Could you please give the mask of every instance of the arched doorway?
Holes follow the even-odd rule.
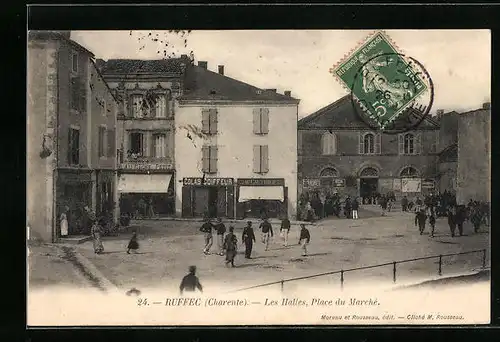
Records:
[[[362,199],[362,203],[367,204],[375,204],[375,198],[378,191],[378,181],[379,175],[378,170],[372,167],[367,167],[361,170],[359,177],[360,177],[360,196]]]

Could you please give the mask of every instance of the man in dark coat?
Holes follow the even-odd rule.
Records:
[[[189,273],[185,276],[183,278],[180,285],[180,291],[181,295],[182,295],[184,291],[194,292],[197,288],[201,293],[203,289],[201,284],[199,281],[198,277],[195,275],[196,271],[196,266],[190,266],[189,269]]]
[[[232,264],[230,265],[235,268],[234,261],[235,257],[237,253],[237,239],[235,235],[234,234],[234,227],[230,226],[229,228],[229,232],[226,236],[224,242],[224,247],[226,254],[226,265]]]
[[[350,196],[347,196],[346,201],[345,199],[344,209],[344,213],[346,218],[352,217],[351,216],[352,205],[351,201]]]
[[[282,234],[284,242],[284,247],[288,246],[288,237],[291,225],[291,223],[287,216],[284,216],[281,223],[280,232]]]
[[[429,218],[429,223],[431,227],[431,237],[434,237],[435,228],[436,220],[435,216],[432,213]]]
[[[269,247],[270,239],[274,236],[272,226],[267,219],[264,219],[260,225],[260,227],[262,234],[262,241],[265,245],[265,250],[267,251]]]
[[[422,235],[425,229],[425,221],[426,223],[427,216],[424,209],[420,209],[422,210],[418,211],[415,217],[415,226],[417,226],[418,225],[420,233],[420,235]]]
[[[455,210],[454,208],[450,206],[447,211],[447,218],[448,224],[450,229],[451,237],[454,237],[455,235],[456,224],[455,219]]]
[[[408,210],[408,200],[406,196],[404,196],[401,201],[402,211],[405,212]]]
[[[465,206],[461,205],[460,204],[457,208],[455,216],[455,220],[454,220],[457,226],[459,233],[460,236],[463,236],[463,225],[466,219],[466,210]]]
[[[217,218],[216,223],[214,226],[217,236],[217,242],[219,251],[219,255],[224,255],[224,250],[223,245],[224,239],[224,235],[226,232],[226,228],[224,224],[222,222],[221,218]]]
[[[213,228],[212,223],[211,223],[209,218],[206,218],[204,223],[203,224],[200,229],[200,231],[204,233],[204,238],[205,246],[203,250],[204,255],[205,254],[209,254],[210,253],[210,249],[212,245],[213,241],[212,228]]]
[[[479,207],[478,206],[472,210],[471,221],[473,225],[474,229],[475,234],[476,233],[479,231],[482,220],[483,220],[482,215],[482,214]]]
[[[252,223],[251,221],[247,221],[247,225],[244,229],[242,235],[242,241],[245,245],[245,258],[247,259],[251,259],[251,255],[253,247],[253,244],[256,240],[253,228],[252,227]]]
[[[359,218],[358,213],[359,207],[359,203],[357,199],[358,198],[354,198],[354,199],[352,203],[352,219],[357,219]]]
[[[310,242],[310,233],[308,229],[306,228],[305,224],[301,224],[301,229],[299,239],[299,243],[297,243],[303,247],[301,247],[303,251],[302,253],[302,256],[307,256],[307,247]]]

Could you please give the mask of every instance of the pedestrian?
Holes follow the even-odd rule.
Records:
[[[402,200],[401,201],[402,211],[405,212],[407,211],[408,207],[408,200],[406,196],[403,196]]]
[[[303,249],[302,256],[307,256],[307,245],[309,244],[310,240],[310,235],[309,231],[306,227],[305,224],[300,224],[301,228],[299,240],[298,244],[301,245],[302,251]]]
[[[347,197],[344,204],[344,212],[345,218],[350,218],[351,216],[352,205],[351,201],[350,196],[347,196]]]
[[[180,294],[182,295],[184,291],[193,292],[197,289],[201,292],[203,292],[203,289],[201,284],[197,276],[195,275],[196,271],[196,266],[189,266],[189,273],[185,276],[183,278],[180,285]]]
[[[266,252],[268,250],[270,241],[270,237],[271,238],[274,236],[272,226],[269,222],[267,218],[264,218],[260,226],[261,231],[262,235],[262,243],[264,243]]]
[[[92,230],[92,226],[93,227],[95,222],[97,222],[97,217],[95,211],[88,206],[86,206],[84,207],[85,215],[85,223],[84,232],[88,232]]]
[[[288,246],[288,237],[290,229],[291,224],[289,219],[287,218],[289,217],[284,216],[281,223],[280,233],[282,236],[284,240],[284,245],[285,247]]]
[[[136,231],[134,231],[130,240],[127,246],[127,254],[130,254],[130,250],[133,250],[135,254],[139,248],[139,245],[137,239],[137,235]]]
[[[359,203],[357,199],[358,198],[354,198],[354,201],[352,203],[352,217],[353,219],[357,219],[359,218],[358,213],[359,207]]]
[[[456,224],[455,219],[455,215],[454,208],[450,206],[448,209],[447,214],[447,218],[448,224],[450,229],[451,237],[454,237],[455,235]]]
[[[454,220],[457,226],[459,233],[460,236],[463,236],[463,225],[466,219],[466,210],[465,206],[461,205],[460,204],[457,208],[455,216],[455,220]]]
[[[210,253],[210,249],[213,243],[212,229],[213,227],[208,217],[206,217],[205,220],[200,229],[200,231],[204,233],[204,239],[205,245],[203,251],[203,253],[207,255],[208,254]]]
[[[101,226],[96,222],[98,221],[94,221],[94,223],[91,229],[91,233],[93,240],[93,246],[95,254],[101,254],[104,250],[104,248],[101,240],[102,230]]]
[[[69,211],[69,207],[67,206],[65,206],[61,214],[60,219],[60,225],[61,237],[66,237],[68,234],[68,219],[67,214]]]
[[[245,245],[245,258],[247,259],[251,259],[251,255],[253,247],[253,244],[256,240],[253,228],[252,227],[252,223],[251,221],[247,221],[247,225],[244,229],[242,235],[242,241]]]
[[[415,217],[415,226],[417,226],[418,224],[420,235],[423,235],[423,233],[425,229],[425,224],[427,217],[427,216],[424,209],[420,209],[422,210],[418,211]]]
[[[436,220],[435,216],[432,213],[429,218],[429,223],[431,227],[431,237],[434,237],[435,228]]]
[[[237,253],[237,239],[235,235],[234,234],[234,227],[230,226],[229,228],[229,232],[226,236],[224,242],[224,247],[226,254],[226,266],[230,263],[233,268],[234,266],[234,260]]]
[[[224,224],[222,222],[222,218],[218,217],[214,226],[214,228],[217,234],[217,243],[219,251],[219,255],[224,255],[224,250],[223,246],[224,240],[224,235],[226,232],[226,228]]]

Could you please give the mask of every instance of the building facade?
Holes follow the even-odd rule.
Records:
[[[456,194],[457,185],[458,139],[458,125],[459,113],[454,111],[446,113],[442,110],[437,110],[437,118],[440,125],[438,150],[439,154],[438,159],[438,173],[436,179],[437,183],[437,187],[440,193],[449,192]]]
[[[474,200],[487,202],[491,202],[491,116],[490,103],[485,103],[481,109],[475,110],[461,114],[458,123],[458,157],[457,180],[457,204],[466,204],[470,199]]]
[[[430,117],[426,117],[416,129],[399,134],[382,134],[371,129],[356,113],[362,110],[358,106],[354,107],[349,96],[345,96],[337,101],[300,120],[298,124],[299,194],[311,193],[323,197],[336,192],[342,194],[362,197],[364,203],[371,203],[373,198],[377,193],[381,194],[392,192],[398,197],[403,195],[418,196],[434,189],[434,183],[436,172],[437,151],[439,124]],[[419,113],[413,114],[418,118]]]
[[[162,60],[98,60],[99,69],[119,100],[119,110],[117,130],[119,157],[118,188],[121,211],[140,217],[159,216],[175,216],[175,184],[176,179],[174,157],[175,110],[174,101],[176,97],[182,95],[184,79],[184,69],[191,61],[184,54],[182,57]]]
[[[93,62],[93,54],[70,39],[70,31],[30,31],[28,39],[28,75],[27,166],[28,172],[27,187],[28,224],[34,237],[47,241],[56,241],[60,236],[60,216],[63,210],[67,211],[69,235],[89,234],[91,228],[85,224],[84,206],[88,206],[101,215],[105,208],[112,211],[115,185],[113,175],[116,168],[116,153],[107,153],[114,140],[112,132],[116,123],[116,102],[109,89],[99,76]],[[99,140],[100,136],[109,138],[105,140]],[[105,110],[98,104],[104,103]]]
[[[176,99],[175,161],[177,178],[176,187],[176,214],[186,217],[216,216],[230,218],[296,216],[297,178],[297,161],[296,157],[297,141],[297,120],[299,100],[292,98],[289,91],[284,95],[276,93],[276,89],[263,90],[225,76],[223,66],[218,66],[218,72],[208,71],[208,62],[201,61],[186,70],[185,94]]]

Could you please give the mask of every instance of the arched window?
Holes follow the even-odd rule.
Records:
[[[409,178],[418,177],[418,173],[416,169],[413,167],[406,167],[401,171],[400,176],[403,178]]]
[[[334,186],[335,178],[336,178],[340,175],[339,174],[337,170],[333,168],[324,168],[320,173],[320,181],[321,187],[330,187]]]
[[[374,135],[371,133],[367,133],[369,134],[365,134],[363,142],[363,148],[364,154],[373,154],[375,153],[374,142]]]
[[[414,145],[414,135],[410,133],[406,133],[404,137],[404,154],[414,154],[415,150]]]
[[[378,177],[378,172],[375,168],[371,167],[367,167],[363,169],[360,174],[360,177]]]
[[[322,151],[323,155],[335,155],[337,152],[336,143],[337,145],[337,139],[335,134],[331,132],[327,132],[323,134],[322,139]]]

